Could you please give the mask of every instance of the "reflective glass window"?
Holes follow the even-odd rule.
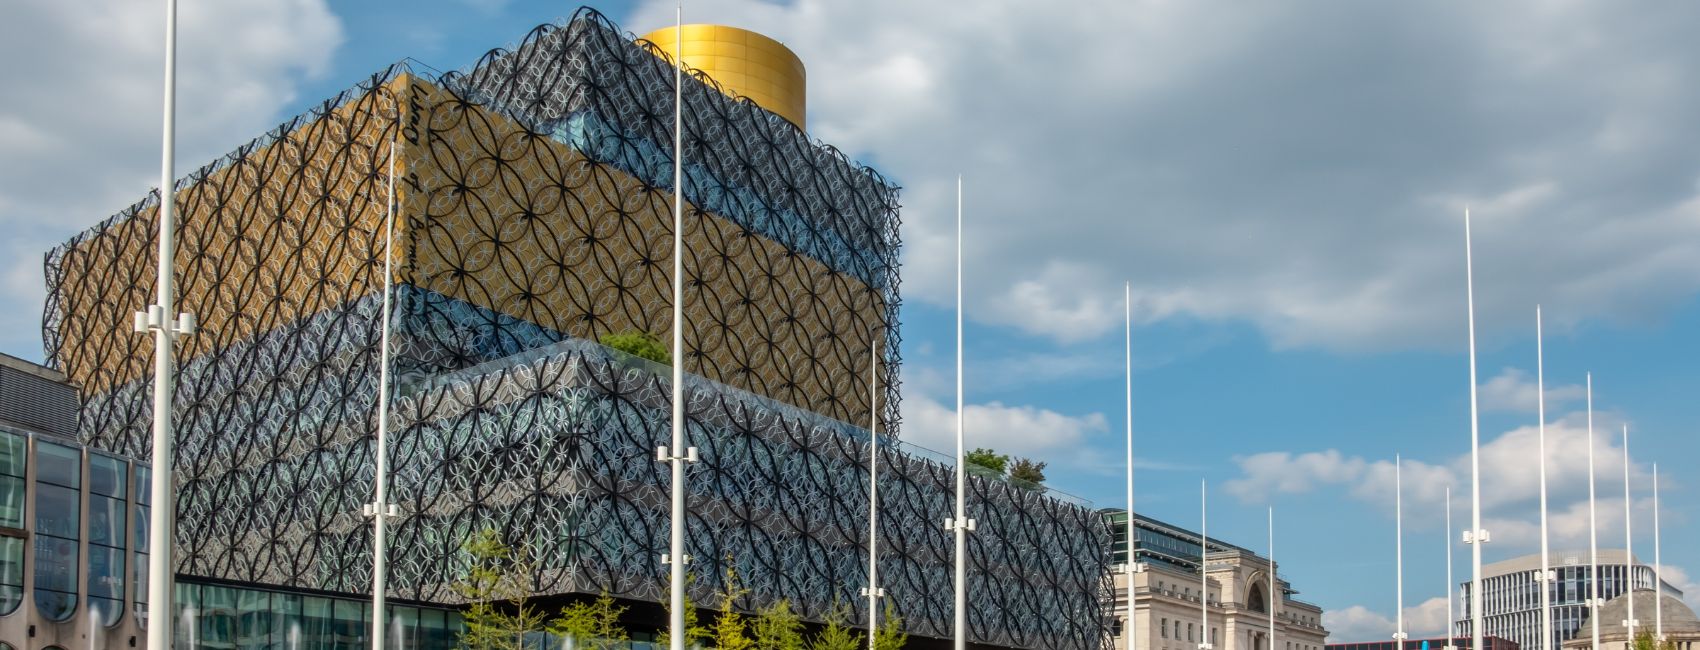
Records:
[[[90,606],[97,619],[105,626],[115,625],[123,614],[125,606],[125,556],[123,548],[126,534],[126,504],[123,499],[128,482],[128,466],[124,461],[92,453],[89,458],[88,535],[88,589]]]
[[[199,633],[199,641],[203,647],[220,648],[229,648],[235,645],[238,634],[237,604],[235,590],[229,587],[211,586],[202,586],[201,591],[201,606],[198,613]]]
[[[36,474],[34,554],[34,597],[39,613],[50,621],[66,620],[74,613],[77,603],[79,567],[78,539],[81,535],[81,450],[38,440],[36,448]]]
[[[304,597],[302,601],[301,630],[300,640],[302,648],[332,648],[334,641],[332,609],[330,599],[315,597]]]
[[[119,498],[91,495],[89,499],[89,538],[90,543],[121,548],[123,544],[126,518],[125,513],[125,502]]]
[[[422,640],[419,634],[419,628],[420,610],[412,607],[391,607],[389,636],[394,638],[394,642],[405,648],[413,648],[422,646]]]
[[[13,537],[0,537],[0,615],[9,614],[16,610],[23,597],[23,569],[25,540]]]
[[[34,537],[35,602],[41,614],[49,620],[60,621],[67,619],[74,612],[77,598],[77,541],[39,534]]]
[[[5,527],[21,529],[25,527],[25,507],[24,503],[26,492],[24,481],[27,459],[27,437],[0,430],[0,527]]]
[[[254,590],[241,590],[238,595],[237,617],[239,626],[235,648],[243,649],[262,649],[271,647],[270,643],[273,614],[270,604],[270,593]]]
[[[124,555],[121,549],[90,544],[89,549],[89,594],[94,597],[122,599],[124,590],[123,580],[124,574]]]
[[[149,509],[146,505],[149,501],[151,474],[148,467],[138,465],[134,472],[134,515],[131,519],[133,535],[131,546],[135,551],[133,568],[134,586],[132,597],[135,609],[135,617],[139,626],[146,630],[148,611],[147,607],[149,583],[147,576],[149,557],[147,553],[149,530],[147,526],[150,514]]]
[[[200,590],[198,586],[179,582],[174,585],[174,599],[176,624],[172,626],[172,636],[174,640],[174,647],[187,648],[196,648],[191,639],[199,634],[198,623],[201,608],[200,597]]]
[[[353,601],[337,600],[334,608],[335,618],[336,648],[358,648],[366,645],[366,628],[364,616],[365,608],[362,603]]]
[[[272,620],[271,627],[276,645],[287,648],[301,647],[301,639],[302,625],[301,621],[302,597],[290,594],[271,594],[271,603]]]
[[[126,494],[127,463],[122,460],[98,454],[91,454],[89,460],[89,488],[91,493],[122,499]]]
[[[81,450],[52,443],[38,442],[37,449],[37,482],[50,483],[72,488],[81,488]]]
[[[48,484],[39,484],[36,495],[36,533],[64,538],[75,539],[79,536],[79,526],[80,494],[76,489]]]

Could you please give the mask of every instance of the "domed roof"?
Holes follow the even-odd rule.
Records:
[[[1692,610],[1679,599],[1667,593],[1662,596],[1663,610],[1663,627],[1666,634],[1700,634],[1700,620]],[[1601,628],[1601,638],[1621,640],[1626,634],[1622,622],[1628,618],[1628,606],[1630,595],[1621,595],[1606,603],[1600,610]],[[1633,592],[1636,616],[1640,623],[1639,629],[1652,632],[1655,622],[1655,599],[1659,596],[1651,589],[1641,589]],[[1592,622],[1584,618],[1581,629],[1588,629]]]

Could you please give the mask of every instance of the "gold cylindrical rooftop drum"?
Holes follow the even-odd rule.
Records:
[[[800,128],[805,127],[806,103],[806,78],[804,65],[799,57],[779,42],[761,34],[734,27],[704,24],[689,24],[682,27],[684,65],[704,71],[729,94],[747,97],[763,108],[784,117]],[[674,26],[669,26],[640,37],[654,43],[670,56],[678,56],[680,50]]]

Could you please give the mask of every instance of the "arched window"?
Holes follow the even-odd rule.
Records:
[[[1254,585],[1250,590],[1248,597],[1247,606],[1251,611],[1265,613],[1269,611],[1265,593],[1266,589],[1263,585]]]

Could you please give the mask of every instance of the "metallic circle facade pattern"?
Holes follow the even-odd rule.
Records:
[[[542,594],[608,592],[648,602],[660,599],[668,477],[653,451],[668,434],[666,373],[585,340],[560,314],[625,312],[633,321],[667,307],[629,281],[653,277],[656,198],[669,184],[671,76],[667,63],[588,10],[567,24],[540,27],[511,51],[494,51],[469,70],[435,79],[394,67],[180,182],[182,308],[201,316],[202,332],[181,347],[176,395],[177,571],[193,576],[352,593],[370,589],[370,525],[359,513],[372,492],[382,260],[383,190],[390,142],[401,142],[404,266],[396,279],[393,492],[403,511],[391,549],[392,596],[455,603],[446,585],[465,567],[459,544],[478,529],[493,528],[536,558],[535,589]],[[708,302],[710,335],[692,334],[687,389],[690,436],[704,460],[691,468],[689,550],[697,559],[696,599],[707,603],[728,560],[749,580],[751,607],[785,597],[813,621],[837,603],[853,603],[866,577],[866,431],[865,385],[837,375],[864,375],[869,333],[882,336],[882,430],[897,430],[897,189],[759,107],[729,99],[698,74],[687,90],[686,194],[701,243],[691,287],[732,287]],[[1090,508],[976,477],[970,502],[981,529],[971,539],[971,640],[1022,648],[1108,648],[1109,531]],[[155,198],[129,208],[48,254],[45,334],[50,362],[77,379],[86,393],[78,435],[97,448],[145,458],[151,425],[147,337],[128,334],[129,313],[150,301]],[[947,465],[882,445],[881,575],[911,634],[950,636],[951,540],[939,524],[952,509],[953,473]],[[812,401],[707,364],[725,347],[761,351],[776,342],[747,334],[755,321],[726,305],[746,295],[787,324],[810,321],[783,360],[812,360],[828,399]],[[557,201],[583,203],[602,235],[566,235],[565,221],[530,217]],[[548,242],[612,251],[552,266]],[[807,320],[836,294],[856,318]],[[505,216],[495,205],[528,207]]]

